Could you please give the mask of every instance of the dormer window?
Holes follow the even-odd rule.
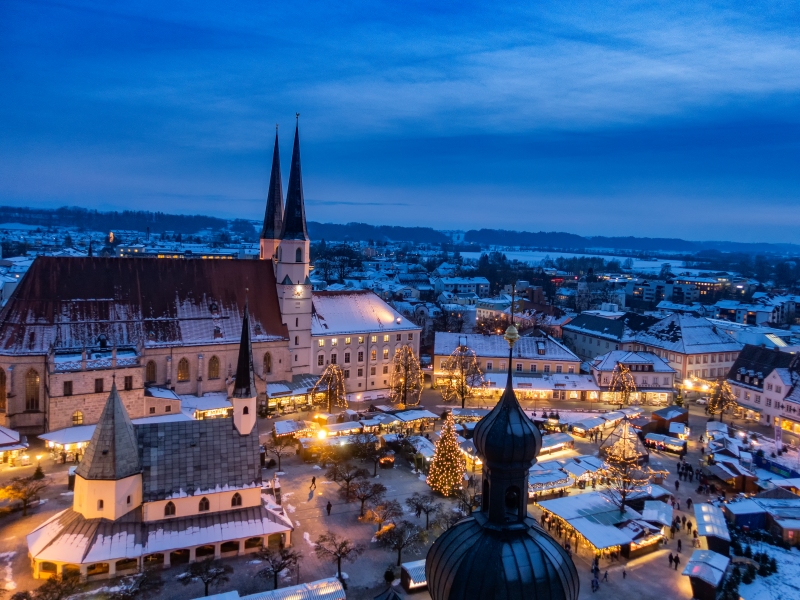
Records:
[[[212,314],[217,314],[219,311],[217,303],[213,302],[209,305],[209,309]]]
[[[207,497],[204,497],[200,500],[198,510],[201,512],[205,512],[210,510],[210,503]]]
[[[102,348],[107,348],[108,344],[107,339],[105,335],[101,334],[97,339],[97,342],[101,349]]]
[[[176,512],[176,508],[174,502],[170,501],[165,505],[164,512],[164,516],[167,517],[171,516],[175,516]]]
[[[233,496],[231,500],[231,506],[233,507],[237,507],[242,506],[242,499],[241,495],[237,492]]]

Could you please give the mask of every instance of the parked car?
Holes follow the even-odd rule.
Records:
[[[699,405],[707,405],[708,403],[708,397],[699,397],[695,402]]]

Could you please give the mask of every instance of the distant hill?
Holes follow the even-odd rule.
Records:
[[[376,241],[424,243],[435,244],[449,243],[450,239],[447,235],[428,227],[375,226],[362,223],[334,224],[309,221],[307,226],[311,240],[347,241],[365,241],[372,240]]]

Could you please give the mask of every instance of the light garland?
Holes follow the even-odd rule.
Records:
[[[465,408],[465,400],[472,395],[474,389],[482,387],[485,381],[474,350],[463,344],[459,344],[452,354],[441,363],[441,368],[444,373],[444,384],[441,388],[442,399],[446,402],[451,402],[457,400],[461,401],[462,408]]]
[[[409,406],[419,405],[423,388],[423,374],[418,360],[410,346],[405,345],[397,349],[393,360],[392,375],[390,385],[390,402],[399,403]]]
[[[617,398],[618,393],[620,402],[614,402],[621,407],[630,404],[631,395],[637,393],[637,389],[634,378],[631,374],[630,369],[621,363],[617,362],[612,372],[611,382],[608,390],[613,394],[615,401]]]
[[[610,495],[610,499],[620,506],[620,511],[624,512],[627,498],[632,494],[642,490],[657,475],[666,475],[664,471],[655,471],[643,462],[650,456],[646,446],[644,446],[627,418],[624,418],[602,444],[599,451],[604,458],[606,465],[605,474],[609,481],[608,488],[618,495]]]
[[[724,411],[732,407],[734,408],[738,406],[738,403],[729,384],[725,381],[714,383],[714,390],[709,399],[707,409],[710,415],[720,414],[720,423],[722,420]]]
[[[435,443],[435,450],[430,466],[428,476],[426,481],[432,490],[440,493],[447,497],[453,495],[461,488],[466,467],[466,463],[457,440],[455,429],[455,424],[452,414],[448,413],[438,439]]]
[[[329,414],[333,412],[333,406],[347,408],[346,389],[344,375],[341,367],[337,364],[329,364],[322,373],[312,389],[312,399],[316,402],[317,397],[322,397],[321,405],[327,403],[327,411]]]

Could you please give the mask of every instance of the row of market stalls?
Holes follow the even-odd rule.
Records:
[[[616,411],[604,413],[599,413],[593,416],[589,416],[571,424],[571,432],[575,435],[582,437],[586,437],[595,432],[601,432],[618,424],[622,419],[626,418],[633,419],[638,417],[643,413],[640,409],[633,407],[627,407]]]
[[[12,467],[30,465],[30,456],[27,454],[28,444],[26,437],[21,437],[19,433],[6,427],[0,426],[0,463]]]
[[[533,465],[529,472],[528,495],[530,500],[538,500],[553,496],[567,493],[570,488],[577,487],[582,489],[593,482],[597,483],[603,474],[604,466],[602,460],[594,456],[583,455],[540,462]],[[548,438],[567,434],[555,434],[542,437],[544,441]]]
[[[664,502],[669,496],[669,492],[657,485],[650,485],[645,489],[627,498],[624,511],[620,510],[620,503],[612,491],[590,492],[538,502],[551,533],[554,524],[565,542],[571,542],[577,554],[582,548],[593,556],[616,554],[630,559],[655,551],[664,539],[672,520],[672,507]]]

